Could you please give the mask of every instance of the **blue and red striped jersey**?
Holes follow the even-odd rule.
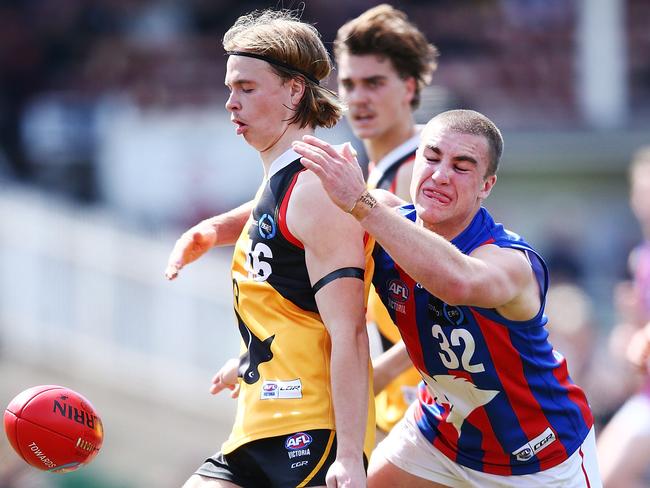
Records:
[[[566,460],[582,443],[594,422],[585,394],[570,378],[565,358],[550,345],[545,327],[547,319],[543,312],[548,282],[548,273],[545,263],[536,251],[520,237],[494,221],[486,209],[481,208],[468,227],[451,242],[462,252],[468,254],[481,245],[489,244],[518,249],[526,254],[539,283],[542,305],[537,315],[529,321],[510,321],[494,310],[471,306],[455,306],[447,304],[430,293],[405,273],[378,244],[374,252],[376,266],[373,283],[399,329],[411,358],[425,381],[419,385],[419,404],[416,411],[417,423],[423,435],[451,460],[469,468],[492,474],[515,475],[534,473],[554,466]],[[398,210],[413,222],[417,218],[412,204]]]

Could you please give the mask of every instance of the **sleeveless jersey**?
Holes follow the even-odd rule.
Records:
[[[540,286],[542,306],[535,317],[527,321],[510,321],[493,309],[449,305],[428,292],[405,273],[380,246],[374,252],[376,269],[373,283],[400,330],[412,360],[426,382],[419,385],[419,402],[415,417],[420,430],[431,443],[450,459],[466,467],[488,473],[508,476],[534,473],[558,465],[569,457],[582,443],[593,424],[593,418],[584,393],[569,377],[565,358],[553,350],[544,327],[547,321],[543,311],[548,282],[548,272],[542,259],[522,238],[498,225],[483,207],[470,224],[452,243],[465,255],[482,245],[489,244],[522,250],[527,256]],[[403,215],[414,222],[416,217],[414,207],[410,205],[400,209]]]
[[[375,396],[376,420],[377,426],[385,432],[390,431],[395,424],[402,418],[408,407],[416,398],[416,387],[421,378],[415,367],[410,367],[395,378],[380,392]],[[371,163],[367,186],[371,189],[378,188],[395,193],[396,189],[396,176],[402,166],[413,161],[419,140],[419,133],[390,152],[375,165]],[[368,320],[376,324],[382,342],[382,351],[386,351],[401,339],[399,332],[378,296],[373,288],[370,293],[368,305]]]
[[[249,441],[313,429],[335,429],[330,379],[331,340],[319,314],[305,263],[305,252],[302,244],[287,230],[286,213],[292,190],[303,167],[296,152],[288,151],[272,164],[270,176],[260,187],[252,214],[236,244],[232,265],[232,274],[235,312],[242,338],[239,372],[240,391],[235,422],[230,436],[221,449],[226,454]],[[369,289],[373,268],[372,249],[373,239],[366,241],[366,294]],[[374,442],[374,409],[369,408],[366,453],[368,458]],[[284,161],[278,169],[277,161]]]

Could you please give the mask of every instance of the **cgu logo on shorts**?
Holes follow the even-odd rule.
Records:
[[[304,449],[309,446],[312,442],[312,438],[309,434],[302,432],[298,432],[288,437],[285,441],[285,449],[294,451],[300,449]]]

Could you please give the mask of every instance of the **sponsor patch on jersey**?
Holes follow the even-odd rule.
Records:
[[[308,433],[302,432],[298,432],[286,438],[285,443],[285,448],[289,451],[300,451],[298,450],[308,451],[307,447],[311,444],[313,439]],[[303,454],[310,454],[307,452]]]
[[[257,223],[258,227],[258,231],[260,236],[265,239],[272,239],[276,234],[276,226],[273,218],[268,214],[263,214]]]
[[[530,459],[539,452],[547,447],[556,440],[556,436],[549,426],[544,432],[521,447],[512,453],[519,461],[526,461]]]
[[[448,305],[445,303],[443,307],[445,317],[453,324],[458,325],[463,321],[464,315],[462,311],[459,307]]]
[[[302,386],[300,378],[295,380],[281,381],[282,380],[271,381],[267,380],[262,384],[261,393],[261,400],[276,399],[297,399],[302,398]]]

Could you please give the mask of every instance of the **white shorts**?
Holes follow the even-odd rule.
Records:
[[[531,474],[506,476],[485,473],[465,467],[452,461],[430,443],[419,430],[414,420],[414,405],[412,405],[403,418],[391,431],[386,439],[379,444],[373,453],[373,457],[377,456],[385,459],[405,471],[416,476],[451,487],[546,488],[552,487],[563,488],[602,488],[597,462],[594,428],[592,428],[582,445],[564,462],[546,470]]]

